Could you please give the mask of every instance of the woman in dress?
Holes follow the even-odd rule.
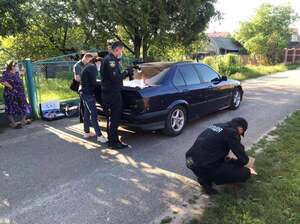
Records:
[[[11,127],[16,128],[20,128],[26,124],[28,124],[32,121],[26,119],[26,114],[29,112],[30,108],[27,102],[24,89],[23,81],[20,76],[18,69],[18,65],[16,61],[11,60],[6,63],[6,69],[3,73],[0,79],[0,83],[4,85],[4,91],[5,111],[10,122]],[[16,122],[16,117],[21,116],[21,124]]]

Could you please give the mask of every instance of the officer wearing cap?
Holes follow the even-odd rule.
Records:
[[[209,194],[214,194],[218,192],[212,187],[212,183],[215,183],[216,185],[229,184],[244,182],[249,179],[252,173],[250,168],[245,167],[249,160],[249,158],[246,153],[244,147],[241,143],[241,136],[243,136],[249,126],[245,118],[237,117],[226,123],[216,124],[209,127],[200,134],[194,144],[186,153],[186,164],[188,168],[192,170],[197,177],[205,192]],[[227,155],[228,155],[230,149],[236,157],[236,159],[228,159]]]
[[[125,76],[121,71],[120,59],[124,48],[123,42],[118,41],[111,44],[111,50],[108,55],[104,58],[103,63],[101,67],[102,80],[101,81],[102,95],[102,99],[105,107],[108,111],[108,117],[109,121],[107,126],[108,138],[108,147],[115,149],[120,149],[128,147],[128,145],[123,143],[119,140],[118,129],[121,117],[122,109],[122,99],[121,92],[123,85],[123,80]]]

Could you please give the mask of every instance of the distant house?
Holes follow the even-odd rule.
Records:
[[[238,54],[242,52],[244,49],[242,45],[238,42],[232,38],[229,32],[216,32],[212,33],[208,33],[208,35],[210,43],[210,48],[209,52],[214,52],[214,54],[221,55],[229,53],[234,53]]]
[[[191,55],[192,59],[197,59],[197,61],[201,60],[206,57],[212,55],[223,55],[229,53],[233,53],[240,54],[245,51],[245,50],[241,44],[232,38],[230,33],[228,32],[215,32],[211,33],[207,33],[208,38],[209,42],[209,47],[208,45],[205,52],[198,52]]]
[[[232,35],[228,32],[210,32],[212,33],[207,33],[208,37],[219,37],[230,38],[231,36]]]
[[[290,64],[299,63],[300,61],[300,38],[299,33],[297,28],[292,28],[291,31],[291,37],[287,47],[284,51],[284,63],[286,64]]]
[[[300,48],[300,38],[299,33],[297,28],[292,28],[291,31],[292,31],[291,38],[290,40],[287,48],[291,49],[292,48]]]

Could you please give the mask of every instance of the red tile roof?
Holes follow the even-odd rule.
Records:
[[[232,35],[228,32],[214,32],[210,33],[207,33],[208,37],[229,37]]]

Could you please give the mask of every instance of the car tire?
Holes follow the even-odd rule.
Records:
[[[165,128],[163,129],[163,133],[168,136],[176,136],[181,134],[185,126],[187,119],[186,113],[186,109],[182,106],[178,105],[179,106],[176,106],[169,112],[167,117],[165,121]]]
[[[238,108],[239,108],[242,98],[242,95],[240,90],[238,89],[234,89],[232,93],[232,97],[230,105],[230,109],[235,110]]]

